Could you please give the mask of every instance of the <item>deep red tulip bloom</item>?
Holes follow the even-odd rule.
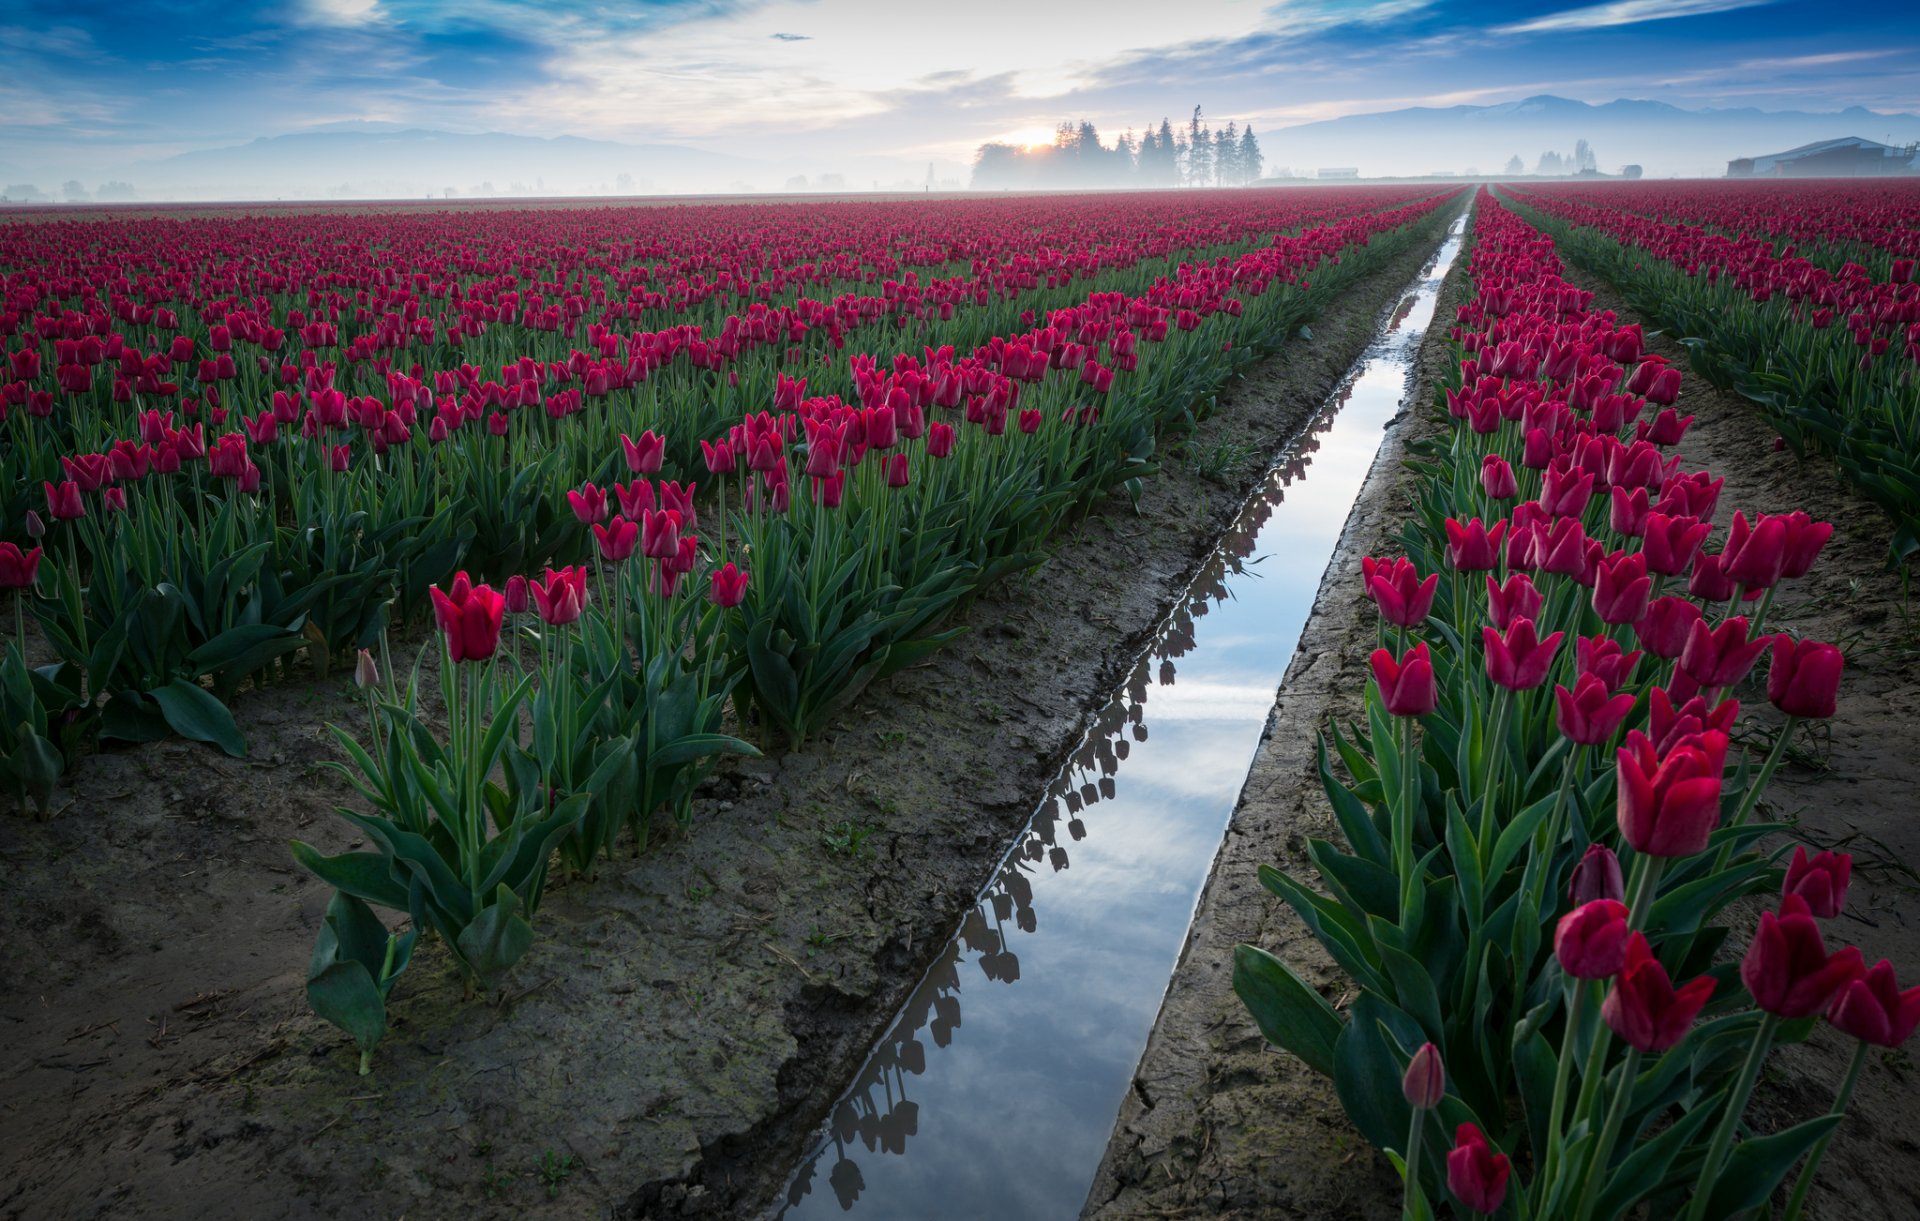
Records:
[[[1634,707],[1636,700],[1630,692],[1610,696],[1608,686],[1594,674],[1581,675],[1572,691],[1562,685],[1555,686],[1557,725],[1560,732],[1572,742],[1587,745],[1598,745],[1610,738]]]
[[[1499,631],[1506,632],[1516,620],[1536,618],[1543,604],[1544,597],[1526,573],[1512,573],[1504,584],[1498,583],[1491,575],[1486,578],[1489,606],[1489,619]]]
[[[1710,708],[1705,699],[1697,695],[1681,700],[1677,706],[1668,690],[1657,687],[1651,691],[1649,729],[1656,751],[1664,753],[1680,741],[1713,731],[1721,736],[1715,741],[1723,741],[1730,734],[1739,714],[1739,700],[1727,699]]]
[[[1668,1050],[1684,1038],[1698,1014],[1714,992],[1716,980],[1704,974],[1676,990],[1664,968],[1652,954],[1642,933],[1632,932],[1627,939],[1622,968],[1602,1005],[1602,1016],[1616,1036],[1644,1053],[1656,1054]]]
[[[1647,519],[1650,515],[1650,503],[1645,487],[1627,488],[1616,486],[1610,489],[1610,525],[1618,533],[1627,537],[1640,537],[1645,533]]]
[[[471,586],[463,574],[456,578],[451,594],[433,586],[430,591],[437,623],[445,637],[452,662],[482,661],[492,657],[496,650],[505,615],[505,601],[503,596],[486,585]]]
[[[717,475],[731,473],[736,469],[737,458],[734,449],[726,442],[715,443],[702,439],[701,444],[706,467],[710,473]]]
[[[1407,717],[1423,716],[1433,711],[1437,698],[1435,676],[1426,642],[1418,642],[1397,660],[1389,650],[1377,649],[1371,655],[1370,664],[1386,710],[1392,715]]]
[[[625,434],[621,435],[622,449],[630,471],[640,474],[652,474],[660,471],[663,460],[665,439],[648,429],[636,441]]]
[[[1635,637],[1646,651],[1665,660],[1672,660],[1681,656],[1694,627],[1704,622],[1704,614],[1700,607],[1687,599],[1672,594],[1651,601],[1645,614],[1635,622]]]
[[[1808,572],[1835,529],[1831,523],[1814,521],[1803,511],[1796,510],[1779,519],[1785,523],[1786,537],[1784,545],[1785,561],[1781,575],[1783,579],[1798,578]]]
[[[1569,883],[1569,900],[1576,906],[1603,899],[1622,901],[1624,897],[1624,882],[1622,870],[1616,854],[1607,846],[1591,843],[1582,858],[1575,866]]]
[[[0,589],[11,589],[22,590],[32,587],[35,583],[43,549],[38,546],[24,552],[14,543],[0,543]]]
[[[735,563],[729,562],[710,573],[710,599],[717,606],[724,608],[736,607],[743,601],[749,581],[749,573],[736,567]]]
[[[1810,640],[1792,641],[1784,635],[1774,636],[1767,685],[1769,701],[1787,716],[1818,719],[1833,717],[1837,704],[1837,690],[1844,666],[1844,659],[1840,650],[1833,645]]]
[[[1836,918],[1844,908],[1850,881],[1852,858],[1849,854],[1824,850],[1810,857],[1804,845],[1798,845],[1787,870],[1783,885],[1783,895],[1798,895],[1817,919]]]
[[[1625,653],[1619,643],[1606,636],[1576,638],[1576,676],[1592,675],[1600,680],[1610,692],[1622,687],[1643,655],[1640,651]]]
[[[1730,529],[1729,539],[1721,557],[1722,570],[1728,578],[1749,590],[1770,588],[1780,580],[1786,564],[1787,524],[1783,519],[1762,514],[1751,525],[1743,512],[1736,511]]]
[[[606,491],[589,482],[578,490],[569,490],[566,495],[569,504],[577,519],[585,525],[605,521],[611,512],[609,500]]]
[[[1488,454],[1483,459],[1480,477],[1484,493],[1492,500],[1507,500],[1517,495],[1518,487],[1516,475],[1508,461],[1500,454]]]
[[[537,614],[545,624],[562,626],[576,621],[582,614],[587,602],[586,567],[582,565],[555,570],[549,567],[542,578],[529,582],[529,588]]]
[[[505,582],[504,597],[507,614],[524,614],[529,608],[530,604],[529,583],[524,575],[514,574]]]
[[[1748,619],[1735,616],[1710,630],[1704,620],[1693,624],[1679,659],[1679,669],[1704,689],[1724,688],[1736,684],[1748,674],[1754,663],[1770,642],[1769,636],[1748,641]]]
[[[1463,1122],[1456,1131],[1455,1147],[1447,1154],[1447,1176],[1449,1190],[1470,1212],[1491,1214],[1498,1210],[1505,1198],[1511,1171],[1510,1160],[1506,1154],[1494,1151],[1475,1124]]]
[[[683,523],[682,517],[678,512],[663,509],[648,513],[640,521],[641,550],[648,558],[667,560],[676,558],[680,548],[680,529]]]
[[[622,562],[633,554],[639,539],[640,525],[616,514],[607,524],[595,522],[592,527],[602,558],[609,562]]]
[[[43,482],[50,517],[57,521],[79,519],[86,515],[78,483],[68,479],[57,486],[49,482]]]
[[[1367,559],[1362,561],[1367,591],[1376,603],[1383,618],[1396,625],[1410,627],[1419,625],[1428,617],[1437,590],[1438,574],[1430,574],[1423,582],[1412,562],[1403,557],[1389,561]]]
[[[1609,898],[1600,898],[1583,904],[1561,917],[1556,927],[1554,942],[1556,956],[1566,974],[1579,979],[1608,979],[1619,973],[1623,967],[1629,931],[1627,906],[1623,903]]]
[[[1555,517],[1576,517],[1583,513],[1592,495],[1595,483],[1594,475],[1582,469],[1549,467],[1545,473],[1539,503],[1548,514]]]
[[[1651,583],[1644,556],[1619,552],[1601,560],[1598,566],[1591,602],[1602,622],[1611,625],[1623,625],[1637,622],[1645,613],[1650,601]]]
[[[1920,985],[1899,991],[1891,964],[1883,959],[1841,988],[1835,996],[1828,1010],[1828,1020],[1840,1031],[1872,1045],[1891,1048],[1904,1043],[1920,1025]]]
[[[1456,571],[1487,571],[1496,568],[1501,555],[1501,543],[1509,524],[1504,520],[1496,521],[1489,530],[1479,518],[1475,517],[1465,524],[1451,518],[1446,520],[1445,527],[1449,541],[1448,550],[1449,562]]]
[[[1850,945],[1829,955],[1820,928],[1806,901],[1796,894],[1783,895],[1780,913],[1763,913],[1753,939],[1741,964],[1741,978],[1759,1008],[1787,1021],[1822,1011],[1840,988],[1865,973],[1860,951]]]
[[[1703,543],[1711,532],[1711,524],[1689,516],[1670,516],[1660,511],[1650,511],[1646,517],[1642,548],[1650,572],[1668,576],[1676,576],[1685,573],[1693,563]]]
[[[1419,1109],[1431,1109],[1439,1105],[1445,1094],[1445,1073],[1439,1049],[1432,1042],[1426,1042],[1415,1052],[1403,1077],[1403,1095],[1410,1106]]]
[[[1700,740],[1678,743],[1661,757],[1645,734],[1631,730],[1617,756],[1617,821],[1624,839],[1638,851],[1664,858],[1686,857],[1703,851],[1719,822],[1725,735],[1710,731],[1698,736]]]
[[[926,440],[928,456],[937,459],[944,459],[951,455],[956,439],[956,432],[952,425],[942,422],[936,422],[929,425]]]
[[[1544,684],[1565,633],[1556,631],[1544,640],[1537,639],[1534,623],[1531,619],[1516,619],[1504,635],[1491,628],[1483,628],[1487,674],[1496,684],[1512,691],[1530,690]]]

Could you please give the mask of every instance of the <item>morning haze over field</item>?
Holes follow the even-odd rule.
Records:
[[[1722,175],[1729,162],[1850,136],[1900,150],[1920,138],[1920,11],[1907,4],[1732,0],[1621,0],[1592,4],[1453,3],[1449,0],[1115,3],[1089,7],[996,0],[972,4],[701,0],[599,5],[411,0],[306,0],[250,6],[175,0],[135,5],[24,0],[0,29],[0,188],[16,200],[321,199],[1143,186],[1345,176],[1616,174],[1633,165],[1648,177]],[[1201,176],[1185,160],[1203,129],[1211,150],[1229,129],[1259,160],[1213,159]],[[1154,171],[1164,120],[1182,165],[1173,177]]]

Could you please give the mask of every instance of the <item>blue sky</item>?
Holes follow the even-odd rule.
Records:
[[[1271,128],[1338,115],[1416,105],[1485,104],[1547,92],[1597,102],[1625,95],[1689,106],[1920,111],[1920,5],[1749,0],[1617,0],[1596,4],[1349,0],[1050,3],[1046,0],[969,0],[966,4],[855,0],[667,0],[635,4],[570,0],[306,0],[262,5],[201,0],[11,0],[0,33],[0,161],[29,166],[110,165],[339,123],[378,122],[448,129],[675,142],[751,157],[962,162],[984,139],[1041,140],[1057,119],[1090,117],[1109,132],[1205,104],[1209,114]]]

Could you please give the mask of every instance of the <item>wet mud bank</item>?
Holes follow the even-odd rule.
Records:
[[[352,798],[324,763],[337,755],[322,726],[360,713],[343,676],[259,692],[240,708],[255,754],[243,762],[161,742],[84,760],[53,823],[0,820],[0,1029],[9,1035],[0,1113],[6,1146],[0,1216],[696,1216],[736,1216],[770,1202],[813,1131],[1033,811],[1033,802],[1192,577],[1273,453],[1313,415],[1442,237],[1445,218],[1328,306],[1308,341],[1292,341],[1221,393],[1214,412],[1144,487],[1136,510],[1122,493],[1069,533],[1039,571],[991,590],[967,613],[968,636],[866,695],[803,752],[730,765],[701,797],[691,832],[549,892],[536,944],[491,1003],[465,1003],[442,951],[424,950],[397,989],[373,1076],[361,1078],[347,1040],[306,1011],[303,974],[327,892],[287,857],[290,837],[334,853],[353,845],[331,806]]]
[[[1329,721],[1360,713],[1375,617],[1356,580],[1361,556],[1398,553],[1394,541],[1409,514],[1405,473],[1399,463],[1407,440],[1441,431],[1430,413],[1432,385],[1453,357],[1442,325],[1429,333],[1412,410],[1389,438],[1355,509],[1276,703],[1152,1038],[1082,1214],[1102,1221],[1167,1216],[1366,1219],[1397,1217],[1401,1191],[1392,1167],[1351,1128],[1329,1081],[1266,1043],[1231,988],[1232,946],[1247,941],[1281,955],[1339,1008],[1348,999],[1348,981],[1290,910],[1258,884],[1257,867],[1265,863],[1312,877],[1306,839],[1338,835],[1315,771],[1314,734]],[[1920,836],[1912,794],[1920,773],[1910,738],[1920,711],[1920,611],[1886,567],[1888,522],[1870,503],[1848,491],[1830,466],[1774,451],[1774,435],[1749,404],[1690,375],[1678,407],[1698,418],[1680,448],[1689,469],[1704,467],[1727,480],[1717,516],[1722,529],[1735,508],[1781,513],[1798,507],[1837,526],[1813,571],[1778,596],[1768,626],[1840,644],[1848,660],[1838,713],[1827,730],[1801,736],[1759,807],[1764,818],[1795,823],[1799,839],[1856,854],[1853,890],[1833,938],[1859,945],[1869,962],[1888,957],[1904,975],[1920,967]],[[1809,1215],[1891,1219],[1914,1217],[1911,1186],[1920,1168],[1912,1121],[1918,1074],[1907,1056],[1897,1053],[1870,1059],[1849,1115],[1819,1173]],[[1747,1116],[1757,1132],[1776,1131],[1827,1109],[1852,1047],[1824,1029],[1808,1043],[1775,1053]],[[1778,721],[1763,692],[1748,682],[1736,744],[1764,754]],[[1595,306],[1638,321],[1609,286],[1569,266],[1567,280],[1597,292]],[[1762,905],[1752,902],[1728,913],[1736,932],[1725,953],[1737,957]],[[1462,257],[1441,303],[1443,317],[1468,298]],[[1684,366],[1686,349],[1649,328],[1650,349]]]

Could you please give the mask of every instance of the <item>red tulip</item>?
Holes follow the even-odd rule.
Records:
[[[1487,455],[1482,459],[1481,480],[1484,493],[1492,500],[1505,500],[1516,496],[1518,491],[1517,478],[1511,466],[1503,456],[1496,453]]]
[[[1841,988],[1828,1009],[1828,1020],[1840,1031],[1874,1046],[1896,1047],[1907,1040],[1920,1025],[1920,985],[1899,991],[1891,964],[1883,959]]]
[[[74,480],[66,480],[57,487],[51,483],[43,482],[50,516],[56,521],[78,519],[86,516],[79,485]]]
[[[455,663],[487,660],[496,651],[505,613],[504,597],[485,585],[471,586],[463,573],[456,578],[451,593],[432,587],[430,592],[438,625],[445,636],[451,659]]]
[[[1486,667],[1489,677],[1498,685],[1512,691],[1531,690],[1545,682],[1565,633],[1556,631],[1544,640],[1537,639],[1533,620],[1523,618],[1515,620],[1504,636],[1491,628],[1483,628]]]
[[[1506,1154],[1493,1151],[1476,1125],[1464,1122],[1457,1128],[1455,1146],[1447,1155],[1447,1176],[1449,1190],[1471,1212],[1491,1214],[1499,1209],[1506,1195],[1511,1169],[1510,1160]]]
[[[1560,732],[1572,742],[1588,745],[1598,745],[1610,738],[1636,704],[1635,697],[1628,692],[1610,696],[1608,686],[1596,675],[1586,674],[1579,678],[1573,691],[1556,684],[1557,725]]]
[[[1773,638],[1772,654],[1767,683],[1768,699],[1787,716],[1820,719],[1833,717],[1837,704],[1837,690],[1845,661],[1840,650],[1833,645],[1810,640],[1791,641],[1785,634]]]
[[[23,590],[34,586],[43,549],[38,546],[24,552],[14,543],[0,543],[0,589]]]
[[[1723,740],[1730,734],[1740,710],[1739,700],[1727,699],[1710,708],[1705,699],[1697,695],[1683,700],[1676,708],[1669,690],[1656,687],[1651,691],[1649,729],[1656,751],[1665,752],[1681,741],[1713,731],[1717,732]]]
[[[665,439],[649,429],[636,441],[625,434],[621,435],[622,447],[627,465],[632,472],[640,474],[654,474],[662,468]]]
[[[1689,516],[1670,516],[1660,511],[1650,511],[1646,517],[1642,548],[1650,572],[1674,577],[1686,572],[1695,560],[1701,545],[1711,532],[1711,524]]]
[[[1640,537],[1645,533],[1647,519],[1650,515],[1650,504],[1645,487],[1627,488],[1615,485],[1610,491],[1610,525],[1618,533],[1627,537]]]
[[[1432,574],[1422,581],[1414,565],[1408,559],[1378,560],[1367,558],[1362,561],[1367,592],[1375,601],[1383,618],[1397,625],[1409,627],[1417,626],[1428,617],[1437,588],[1438,574]]]
[[[1704,974],[1676,990],[1664,968],[1650,952],[1644,936],[1636,931],[1628,936],[1621,969],[1602,1006],[1602,1016],[1616,1036],[1644,1053],[1661,1053],[1671,1048],[1685,1036],[1698,1014],[1713,993],[1716,980]]]
[[[622,562],[633,554],[640,535],[640,525],[616,514],[609,523],[603,524],[596,521],[592,526],[602,558],[609,562]]]
[[[1623,902],[1601,897],[1578,907],[1561,917],[1556,927],[1554,943],[1556,956],[1566,974],[1579,979],[1606,979],[1618,974],[1623,966],[1628,934],[1628,910]]]
[[[1621,901],[1624,896],[1624,884],[1622,872],[1617,855],[1603,844],[1590,844],[1582,858],[1576,865],[1570,878],[1569,899],[1576,906],[1602,899]]]
[[[664,560],[677,558],[680,547],[680,529],[683,523],[680,513],[670,510],[656,510],[645,515],[639,522],[642,552],[649,558]]]
[[[1500,547],[1509,523],[1504,520],[1496,521],[1490,530],[1476,516],[1464,525],[1452,518],[1446,519],[1445,526],[1449,541],[1448,553],[1451,566],[1457,571],[1488,571],[1497,567],[1500,554]]]
[[[1403,1077],[1403,1095],[1410,1106],[1419,1109],[1431,1109],[1439,1105],[1445,1093],[1445,1074],[1439,1049],[1432,1042],[1426,1042],[1415,1052]]]
[[[1606,636],[1576,638],[1576,676],[1592,675],[1601,681],[1609,692],[1619,690],[1642,657],[1642,652],[1625,653],[1619,643]]]
[[[1711,731],[1675,745],[1662,758],[1644,733],[1629,731],[1626,744],[1617,754],[1617,821],[1624,839],[1638,851],[1660,857],[1685,857],[1703,851],[1719,821],[1726,735]]]
[[[1704,622],[1704,614],[1698,605],[1684,598],[1668,595],[1651,601],[1645,614],[1635,622],[1635,633],[1639,642],[1646,651],[1666,661],[1681,657],[1694,626]]]
[[[1547,513],[1555,517],[1576,517],[1583,513],[1592,495],[1595,483],[1594,475],[1582,469],[1549,467],[1545,474],[1539,502]]]
[[[1679,659],[1679,669],[1706,690],[1732,686],[1745,677],[1769,642],[1768,636],[1748,641],[1748,620],[1742,616],[1723,621],[1717,628],[1709,629],[1704,620],[1693,624]]]
[[[1815,522],[1803,511],[1795,510],[1781,519],[1785,523],[1786,535],[1784,546],[1785,561],[1781,574],[1784,579],[1797,578],[1808,572],[1824,546],[1830,538],[1834,528],[1831,523]]]
[[[710,599],[716,605],[723,608],[737,607],[743,601],[749,581],[749,573],[739,569],[731,561],[710,573]]]
[[[1643,555],[1618,552],[1612,556],[1601,560],[1597,568],[1592,604],[1602,622],[1611,625],[1622,625],[1636,622],[1644,615],[1649,604],[1651,585]]]
[[[524,614],[530,606],[529,585],[526,576],[519,574],[512,574],[505,583],[504,597],[507,614]]]
[[[543,622],[553,626],[562,626],[576,621],[581,615],[587,602],[586,566],[571,566],[560,570],[546,569],[543,578],[528,582],[536,612]]]
[[[1824,850],[1809,858],[1804,845],[1798,845],[1787,869],[1783,885],[1783,894],[1799,895],[1816,918],[1830,919],[1838,916],[1843,909],[1850,880],[1852,857],[1848,854]]]
[[[577,519],[584,525],[605,521],[611,511],[606,491],[589,482],[578,490],[569,490],[566,494],[567,500]]]
[[[1388,649],[1377,649],[1371,655],[1370,664],[1386,710],[1392,715],[1407,717],[1423,716],[1433,711],[1437,700],[1435,676],[1426,642],[1418,642],[1397,660]]]
[[[1804,1017],[1822,1010],[1840,988],[1865,973],[1859,949],[1849,946],[1829,955],[1819,928],[1807,902],[1795,893],[1783,896],[1780,913],[1764,913],[1741,965],[1741,978],[1759,1008],[1785,1020]]]
[[[715,443],[703,439],[700,443],[702,448],[705,464],[709,472],[716,475],[731,473],[736,469],[736,455],[730,444],[726,442]]]
[[[1502,632],[1508,630],[1516,620],[1536,618],[1543,604],[1544,597],[1525,573],[1513,573],[1503,585],[1490,576],[1486,578],[1490,621]]]
[[[1728,542],[1722,553],[1722,569],[1727,577],[1749,590],[1770,588],[1780,580],[1786,564],[1787,524],[1783,519],[1762,514],[1750,526],[1743,512],[1735,511]]]

